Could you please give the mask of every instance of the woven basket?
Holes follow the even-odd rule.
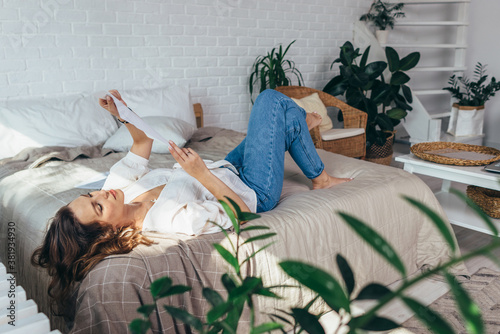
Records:
[[[500,159],[500,151],[494,148],[483,146],[449,142],[427,142],[413,145],[410,149],[413,154],[418,157],[425,160],[443,164],[463,166],[480,166],[489,164]],[[485,160],[470,160],[451,158],[448,157],[425,153],[428,151],[437,150],[440,149],[455,149],[464,151],[482,153],[496,156],[494,158]]]
[[[391,133],[391,135],[387,139],[385,143],[381,146],[376,144],[372,144],[368,150],[367,148],[367,152],[365,160],[379,164],[390,165],[392,161],[393,151],[393,142],[395,133]]]
[[[500,218],[500,191],[474,186],[468,186],[466,192],[468,197],[475,203],[489,216],[493,218]]]

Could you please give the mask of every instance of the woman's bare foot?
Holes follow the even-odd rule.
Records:
[[[353,180],[353,178],[338,178],[331,176],[324,171],[317,178],[313,179],[312,180],[313,186],[313,190],[330,188],[336,185],[343,183],[348,182]]]
[[[313,112],[311,113],[307,113],[306,116],[306,122],[308,126],[308,130],[310,130],[315,127],[321,124],[322,118],[318,113]]]

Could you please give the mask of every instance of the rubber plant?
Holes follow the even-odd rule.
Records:
[[[283,51],[283,46],[280,44],[278,48],[274,48],[264,56],[258,56],[255,61],[252,67],[252,72],[249,79],[249,90],[253,104],[253,98],[254,88],[258,87],[258,94],[268,88],[273,89],[280,86],[287,86],[291,85],[293,76],[297,80],[299,86],[303,86],[303,78],[301,72],[296,67],[294,62],[285,58],[288,51],[295,42],[294,39]]]
[[[240,246],[275,236],[275,233],[266,231],[269,227],[250,224],[245,227],[240,226],[240,222],[256,219],[258,215],[240,211],[237,205],[228,198],[235,209],[236,216],[225,201],[221,203],[232,221],[237,243],[230,240],[227,230],[222,230],[229,242],[230,250],[219,244],[214,244],[215,249],[230,266],[231,272],[222,275],[221,281],[226,290],[226,297],[211,288],[203,288],[203,296],[211,307],[204,318],[195,317],[184,309],[166,305],[162,306],[172,317],[188,326],[187,330],[205,334],[212,333],[241,333],[238,326],[244,307],[249,307],[250,321],[249,333],[256,334],[271,332],[285,333],[285,326],[292,328],[294,333],[324,334],[325,330],[318,319],[324,314],[312,314],[309,309],[315,301],[319,299],[340,315],[342,325],[336,332],[355,334],[367,331],[385,331],[400,327],[395,321],[377,315],[378,311],[393,299],[399,299],[414,312],[416,317],[426,325],[431,332],[438,334],[455,333],[451,325],[440,315],[413,298],[406,295],[405,291],[422,280],[436,274],[442,274],[450,286],[459,312],[469,333],[486,334],[479,308],[466,291],[449,272],[450,267],[477,255],[487,255],[491,258],[495,258],[491,251],[500,247],[499,231],[489,217],[465,195],[453,189],[452,191],[475,210],[485,222],[494,236],[489,244],[462,256],[452,255],[450,259],[436,267],[420,273],[410,278],[406,277],[408,273],[402,261],[391,245],[374,229],[350,214],[342,212],[338,213],[357,235],[373,248],[375,252],[387,261],[387,265],[401,274],[403,278],[401,285],[393,291],[377,283],[369,283],[354,294],[355,274],[344,257],[338,255],[336,260],[340,275],[340,279],[310,264],[293,260],[286,260],[279,263],[283,271],[298,282],[302,287],[306,287],[317,293],[315,297],[303,306],[298,306],[288,310],[277,310],[278,314],[268,314],[271,321],[261,324],[255,323],[255,297],[282,298],[271,291],[276,287],[266,287],[260,277],[244,276],[240,269],[243,264],[273,243],[268,243],[240,261]],[[176,285],[168,276],[155,280],[151,285],[151,293],[155,303],[141,306],[137,310],[142,316],[132,321],[129,327],[134,334],[145,334],[151,326],[150,318],[157,308],[160,300],[165,297],[187,292],[192,289],[188,286]],[[422,212],[432,221],[450,249],[450,254],[456,254],[457,246],[449,227],[437,213],[417,200],[409,197],[403,197],[407,202]],[[361,300],[372,300],[376,302],[362,314],[356,316],[351,314],[351,303]],[[244,239],[242,233],[252,230],[265,230],[263,234],[257,235]],[[285,286],[280,287],[295,288],[299,286]]]
[[[361,55],[359,48],[355,49],[352,43],[348,41],[340,48],[339,57],[333,61],[331,67],[339,63],[340,74],[331,79],[322,90],[334,96],[343,96],[348,104],[369,114],[366,132],[367,136],[367,149],[373,144],[382,146],[394,129],[412,108],[410,104],[413,100],[412,93],[407,84],[411,79],[405,72],[413,68],[418,64],[420,57],[420,52],[413,52],[400,59],[397,51],[390,47],[385,48],[386,61],[375,61],[367,64],[370,48],[369,46]],[[390,78],[384,77],[384,72],[388,67]],[[361,57],[360,62],[356,60]]]

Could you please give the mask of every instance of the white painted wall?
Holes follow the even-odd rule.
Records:
[[[0,98],[91,92],[104,89],[125,89],[157,86],[163,84],[190,84],[194,102],[200,102],[204,105],[206,125],[216,125],[239,130],[245,130],[251,106],[247,84],[251,66],[258,55],[264,54],[279,43],[287,44],[296,39],[289,53],[289,59],[294,60],[309,87],[322,88],[333,74],[329,69],[331,62],[337,57],[340,45],[352,38],[352,22],[368,9],[372,0],[244,0],[0,0]]]
[[[500,23],[499,19],[500,9],[500,1],[496,0],[472,0],[470,6],[470,13],[469,20],[470,24],[468,32],[468,43],[469,47],[467,55],[467,67],[472,70],[478,61],[484,64],[488,64],[488,73],[500,81]],[[485,114],[485,138],[484,145],[494,147],[500,150],[500,91],[491,100],[486,103]]]

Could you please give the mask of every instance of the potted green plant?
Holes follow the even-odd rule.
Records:
[[[289,86],[292,81],[288,74],[294,75],[298,82],[299,87],[303,85],[303,80],[302,75],[296,67],[293,61],[285,59],[286,54],[295,41],[294,39],[284,50],[281,44],[278,48],[274,48],[264,56],[258,56],[255,61],[252,67],[252,72],[249,79],[249,91],[253,103],[253,96],[254,88],[257,84],[259,93],[269,88],[274,89],[279,86]]]
[[[370,46],[361,55],[359,48],[355,49],[351,42],[347,41],[341,48],[339,57],[332,64],[340,63],[340,74],[335,76],[322,90],[334,96],[344,96],[346,103],[369,114],[366,132],[367,144],[367,160],[376,159],[384,159],[373,161],[389,164],[392,153],[392,141],[394,133],[394,128],[413,108],[409,105],[413,102],[412,92],[406,84],[411,80],[405,72],[416,66],[420,58],[420,53],[414,52],[401,59],[396,51],[389,46],[385,50],[387,61],[375,61],[367,64]],[[384,77],[384,72],[388,67],[390,78]],[[357,58],[361,56],[361,60],[357,63]]]
[[[488,75],[486,75],[486,66],[478,62],[475,67],[473,79],[472,80],[465,76],[460,76],[452,75],[447,83],[451,86],[442,88],[451,92],[452,96],[456,101],[452,106],[452,110],[448,130],[448,132],[456,136],[470,136],[482,134],[484,119],[484,104],[500,90],[500,82],[495,81],[497,80],[493,76],[488,84],[486,82]]]
[[[396,4],[380,1],[382,0],[377,0],[372,3],[368,13],[362,15],[359,20],[363,21],[372,22],[377,29],[375,32],[379,43],[383,44],[387,43],[387,36],[388,32],[387,28],[393,29],[397,18],[401,18],[405,17],[404,12],[400,11],[404,8],[404,3],[396,3]]]

